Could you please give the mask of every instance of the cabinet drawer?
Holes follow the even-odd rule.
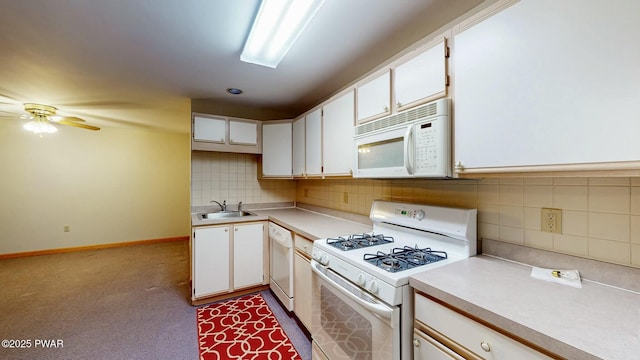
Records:
[[[447,308],[428,299],[423,296],[416,294],[415,299],[415,319],[419,321],[482,358],[494,360],[521,359],[552,359],[545,355],[515,340],[497,332],[477,322]]]
[[[313,242],[310,240],[306,238],[300,236],[296,234],[294,240],[295,248],[309,257],[311,257],[312,253]]]

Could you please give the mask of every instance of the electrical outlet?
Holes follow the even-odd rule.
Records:
[[[556,233],[560,234],[562,231],[562,209],[542,208],[541,215],[541,230],[544,232]]]
[[[65,232],[70,232],[70,226],[68,225],[64,225],[63,230]]]
[[[343,192],[343,201],[344,203],[348,203],[348,192]]]

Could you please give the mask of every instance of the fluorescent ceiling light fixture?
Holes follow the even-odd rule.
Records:
[[[263,0],[240,58],[243,61],[268,67],[276,68],[307,25],[322,5],[325,0]]]

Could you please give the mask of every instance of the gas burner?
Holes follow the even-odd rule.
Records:
[[[408,261],[418,266],[427,264],[435,262],[442,260],[447,259],[447,253],[443,251],[435,251],[430,248],[425,248],[421,249],[416,245],[414,248],[407,246],[403,248],[394,248],[392,251],[393,254],[402,256]]]
[[[325,241],[330,245],[338,249],[345,251],[379,245],[389,243],[394,241],[392,237],[385,236],[381,234],[373,234],[363,233],[361,234],[354,234],[347,237],[329,238]]]
[[[416,244],[415,248],[406,246],[403,248],[394,248],[390,253],[386,253],[378,251],[376,254],[365,254],[362,259],[375,266],[390,272],[396,272],[419,266],[425,265],[442,260],[447,259],[447,254],[443,251],[434,251],[429,248],[419,249]]]

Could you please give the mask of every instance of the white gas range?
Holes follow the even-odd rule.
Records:
[[[314,241],[312,268],[314,272],[313,283],[313,321],[314,359],[380,359],[407,360],[412,358],[413,298],[408,282],[412,275],[476,255],[476,238],[477,210],[452,208],[382,201],[376,200],[372,205],[370,217],[373,222],[373,232],[368,234],[356,234]]]

